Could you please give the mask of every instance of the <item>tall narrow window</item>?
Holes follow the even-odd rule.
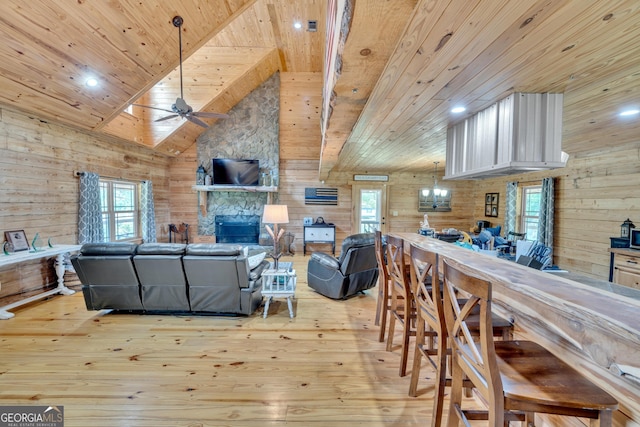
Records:
[[[140,221],[138,184],[131,182],[105,179],[100,178],[100,194],[105,241],[120,241],[140,238]]]
[[[532,241],[537,241],[538,235],[538,228],[540,207],[541,185],[535,186],[527,186],[522,188],[522,195],[521,224],[520,231],[526,233],[526,239]]]

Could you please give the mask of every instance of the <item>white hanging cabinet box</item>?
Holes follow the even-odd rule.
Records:
[[[564,167],[567,163],[562,150],[562,122],[563,94],[552,94],[514,93],[495,104],[450,127],[447,134],[447,156],[445,174],[445,179],[474,179]]]

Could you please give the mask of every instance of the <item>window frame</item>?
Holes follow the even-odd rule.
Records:
[[[104,232],[104,242],[121,242],[136,241],[141,239],[141,222],[140,199],[141,191],[139,182],[122,179],[100,177],[99,182],[101,206],[101,210]],[[133,203],[133,209],[116,209],[116,195],[115,191],[118,186],[131,187],[133,191],[132,199]],[[132,234],[124,238],[118,239],[116,234],[119,223],[131,222],[134,229]],[[126,221],[126,218],[119,219],[118,216],[125,217],[128,215],[132,217],[130,221]],[[103,196],[103,189],[106,189],[106,194]]]
[[[520,188],[519,219],[518,224],[520,233],[526,233],[526,240],[533,241],[537,240],[537,231],[540,219],[539,214],[539,210],[535,211],[535,215],[529,214],[527,212],[527,204],[530,194],[541,194],[542,186],[541,184],[535,184],[531,185],[525,185]],[[535,236],[529,231],[530,227],[535,224],[536,231]]]

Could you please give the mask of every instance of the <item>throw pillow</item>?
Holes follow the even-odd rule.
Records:
[[[250,271],[251,270],[252,270],[262,263],[262,262],[265,258],[267,252],[263,252],[258,254],[251,256],[247,258]]]
[[[500,236],[501,230],[501,225],[497,225],[499,226],[485,228],[485,230],[490,232],[492,236]]]

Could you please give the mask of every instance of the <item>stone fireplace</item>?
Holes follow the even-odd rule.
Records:
[[[273,177],[279,177],[279,102],[280,78],[279,73],[275,73],[260,86],[250,93],[230,111],[228,119],[220,120],[213,126],[204,131],[197,140],[198,165],[202,165],[209,175],[211,174],[212,158],[259,159],[260,171],[269,173]],[[216,235],[216,241],[220,242],[218,224],[218,217],[239,218],[244,216],[257,218],[257,230],[264,232],[261,222],[263,207],[268,201],[268,194],[263,192],[245,191],[216,191],[207,192],[207,205],[206,214],[198,213],[198,235]],[[272,193],[273,203],[277,202],[277,193]],[[224,241],[228,238],[223,236]]]

